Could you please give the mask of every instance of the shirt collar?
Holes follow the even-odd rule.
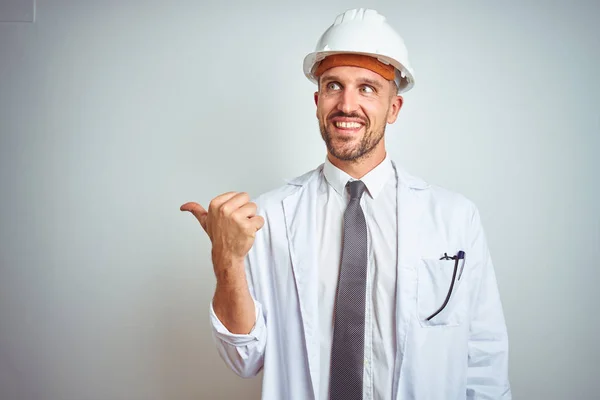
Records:
[[[386,154],[385,158],[382,162],[360,179],[364,183],[369,194],[374,199],[377,197],[384,187],[388,180],[394,176],[394,169],[391,161]],[[346,191],[345,187],[348,181],[355,179],[343,171],[332,164],[326,156],[326,158],[323,169],[323,172],[327,182],[331,186],[342,196],[346,196]]]

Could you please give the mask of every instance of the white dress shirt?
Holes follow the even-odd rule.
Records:
[[[396,346],[395,315],[397,248],[397,183],[393,166],[387,155],[385,160],[361,179],[367,187],[360,202],[367,224],[368,248],[368,262],[366,296],[364,369],[363,378],[363,399],[383,400],[391,398]],[[329,400],[330,361],[333,335],[334,307],[340,269],[343,232],[343,215],[349,200],[349,194],[345,187],[348,181],[354,179],[343,171],[337,168],[327,159],[324,164],[317,201],[317,210],[319,254],[319,312],[321,336],[320,343],[320,366],[321,374],[319,400]]]

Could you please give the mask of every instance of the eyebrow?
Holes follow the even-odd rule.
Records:
[[[359,78],[356,82],[363,84],[367,84],[379,89],[383,89],[383,85],[379,82],[368,78]],[[330,76],[325,76],[322,78],[323,82],[337,81],[337,82],[341,81],[341,77],[334,75],[328,75]]]
[[[384,86],[383,85],[377,81],[366,78],[363,78],[358,81],[362,81],[364,83],[368,84],[377,88],[380,89]]]

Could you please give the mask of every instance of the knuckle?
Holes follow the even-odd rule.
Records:
[[[240,224],[243,222],[243,218],[239,210],[235,210],[237,211],[232,212],[230,216],[232,220],[238,224]]]
[[[225,204],[221,206],[219,210],[221,215],[227,216],[231,214],[232,210],[230,205],[226,204]]]

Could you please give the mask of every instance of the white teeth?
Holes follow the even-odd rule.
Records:
[[[337,122],[335,123],[336,127],[341,128],[351,129],[360,128],[361,126],[362,125],[356,122]]]

